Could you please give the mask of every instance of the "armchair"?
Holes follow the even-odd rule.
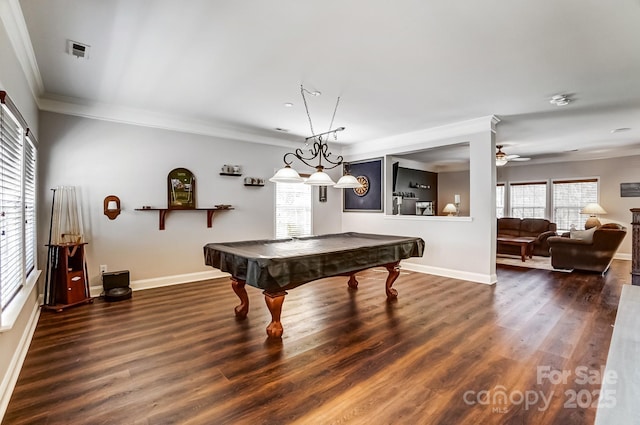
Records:
[[[556,269],[569,269],[598,272],[603,274],[607,271],[616,252],[626,234],[626,227],[616,223],[608,223],[594,229],[590,235],[588,230],[579,237],[571,237],[568,233],[561,236],[555,236],[547,238],[551,253],[551,264]]]

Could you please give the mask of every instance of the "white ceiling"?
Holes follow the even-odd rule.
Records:
[[[549,160],[549,154],[574,150],[584,158],[640,153],[640,0],[475,0],[471,1],[431,0],[241,0],[19,0],[42,81],[40,107],[105,118],[171,115],[175,119],[224,131],[239,131],[259,138],[298,141],[311,134],[300,94],[300,84],[323,95],[307,99],[316,132],[327,131],[337,96],[341,98],[334,125],[347,127],[339,136],[341,143],[357,143],[491,115],[500,117],[497,138],[506,153]],[[67,39],[91,45],[90,60],[79,60],[66,53]],[[563,108],[549,104],[550,97],[557,93],[570,94],[572,102]],[[623,127],[632,129],[612,135],[611,130]],[[284,108],[285,101],[294,103],[293,108]],[[287,129],[288,133],[276,132],[276,127]]]

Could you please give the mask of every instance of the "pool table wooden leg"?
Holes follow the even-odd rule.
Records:
[[[280,320],[282,307],[287,292],[281,292],[273,294],[265,292],[262,293],[265,295],[265,302],[272,316],[272,320],[266,329],[267,335],[273,338],[280,338],[283,333],[283,327]]]
[[[352,274],[350,274],[349,277],[348,286],[353,289],[357,289],[358,287],[358,282],[356,278],[356,274],[354,273]]]
[[[242,319],[246,318],[249,310],[249,300],[248,295],[245,288],[245,281],[237,279],[232,276],[232,288],[235,293],[239,298],[242,303],[237,306],[234,309],[236,317]]]
[[[387,298],[392,299],[397,298],[398,293],[392,286],[398,277],[400,273],[399,261],[397,262],[384,265],[388,272],[388,276],[386,280],[386,292]]]

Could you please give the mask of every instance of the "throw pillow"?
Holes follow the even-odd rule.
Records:
[[[592,242],[594,233],[597,228],[598,227],[593,227],[587,230],[573,230],[573,228],[570,232],[570,238],[583,240],[590,243]]]

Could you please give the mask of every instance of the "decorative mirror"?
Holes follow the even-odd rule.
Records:
[[[192,172],[185,168],[176,168],[169,173],[167,178],[168,188],[168,209],[196,209],[195,190],[195,177]]]

